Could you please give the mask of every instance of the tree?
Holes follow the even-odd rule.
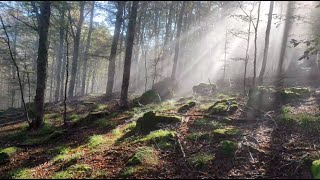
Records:
[[[73,56],[72,61],[72,67],[71,71],[70,84],[68,94],[70,97],[74,96],[75,82],[77,73],[77,69],[79,52],[80,41],[81,33],[81,28],[83,23],[84,17],[84,13],[85,1],[81,1],[79,2],[80,6],[80,12],[78,24],[76,26],[76,32],[75,34],[72,28],[72,22],[71,18],[70,9],[68,9],[69,11],[69,19],[71,28],[71,32],[74,40]]]
[[[266,31],[265,40],[265,45],[264,49],[263,58],[262,64],[259,76],[259,83],[260,85],[263,84],[263,77],[265,72],[268,55],[269,43],[270,32],[271,28],[272,15],[274,3],[274,1],[270,1],[270,5],[269,10],[268,19]]]
[[[179,55],[180,37],[182,22],[183,15],[185,7],[185,3],[187,2],[183,1],[179,16],[177,27],[177,31],[176,38],[175,47],[174,62],[172,70],[171,79],[175,79],[175,76],[177,67],[178,57]]]
[[[252,21],[252,23],[254,27],[255,32],[254,47],[254,71],[253,86],[255,86],[256,80],[256,69],[257,53],[257,43],[258,27],[259,23],[260,11],[261,1],[259,1],[258,10],[258,15],[256,24],[255,25]]]
[[[120,107],[125,108],[129,107],[128,106],[128,90],[130,77],[131,61],[132,52],[134,39],[136,22],[137,13],[138,5],[138,1],[133,1],[131,11],[128,27],[127,34],[127,38],[125,55],[124,64],[123,76],[121,92],[120,103]]]
[[[118,1],[116,19],[114,33],[112,42],[110,55],[109,59],[108,72],[108,77],[107,86],[106,95],[109,99],[112,95],[112,92],[114,83],[115,69],[115,61],[117,53],[117,47],[119,39],[120,33],[121,25],[123,21],[122,15],[125,4],[125,1]]]
[[[60,16],[60,22],[59,20],[60,25],[59,30],[59,47],[57,58],[57,63],[56,78],[57,84],[55,92],[55,101],[58,101],[60,96],[60,88],[63,81],[61,83],[61,77],[63,73],[61,72],[61,68],[63,59],[64,47],[63,49],[64,44],[64,40],[65,24],[65,8],[63,5],[61,6],[62,10]]]
[[[86,78],[87,74],[87,68],[88,54],[90,47],[91,42],[91,38],[93,23],[94,11],[95,1],[93,1],[92,4],[92,6],[90,18],[90,23],[89,27],[87,40],[84,54],[83,61],[84,61],[83,68],[83,73],[82,80],[81,93],[79,93],[83,96],[85,93]]]
[[[51,11],[50,6],[51,5],[50,1],[44,1],[40,3],[40,14],[37,14],[38,20],[39,45],[38,47],[37,70],[37,79],[36,94],[35,98],[36,116],[35,120],[32,121],[31,126],[32,129],[36,129],[40,128],[43,124],[44,110],[44,100],[46,85],[47,72],[48,56],[48,44],[49,46],[48,37],[48,32],[49,28],[50,16]]]

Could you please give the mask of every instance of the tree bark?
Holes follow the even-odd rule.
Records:
[[[72,67],[71,71],[70,84],[68,94],[68,96],[72,97],[74,96],[75,84],[76,77],[77,73],[77,67],[78,63],[79,49],[81,33],[81,28],[83,23],[84,17],[84,11],[85,1],[80,1],[80,18],[78,22],[78,24],[76,28],[76,33],[74,37],[74,48],[72,62]]]
[[[120,34],[121,26],[121,25],[123,21],[122,15],[125,3],[125,1],[118,1],[118,10],[117,10],[115,26],[113,39],[112,43],[108,68],[108,79],[107,83],[106,96],[111,99],[114,82],[115,70],[115,61],[117,53],[117,48]]]
[[[257,50],[257,42],[258,28],[260,15],[260,11],[261,1],[259,1],[258,10],[258,15],[256,24],[254,28],[255,30],[254,48],[254,75],[253,82],[253,86],[255,86],[256,82],[256,66]]]
[[[265,72],[268,55],[269,43],[270,32],[271,28],[272,15],[273,11],[274,1],[270,1],[270,6],[269,10],[267,26],[266,31],[265,42],[265,46],[264,50],[262,66],[260,71],[259,78],[259,84],[262,85],[263,83],[263,77]]]
[[[38,51],[37,66],[37,83],[35,101],[36,112],[36,116],[35,120],[32,121],[31,126],[32,129],[36,129],[40,128],[43,124],[44,110],[45,90],[46,86],[47,71],[48,59],[48,48],[49,44],[48,39],[48,34],[50,19],[50,5],[51,5],[50,1],[42,1],[40,7],[40,13],[38,25],[39,41]]]
[[[175,46],[175,50],[173,66],[172,70],[171,79],[175,79],[175,77],[177,66],[179,51],[180,41],[180,37],[182,21],[184,11],[185,7],[185,3],[187,2],[183,1],[179,16],[177,27],[177,32]]]
[[[85,51],[83,59],[83,71],[81,90],[80,94],[83,96],[85,94],[85,90],[87,75],[87,69],[88,53],[90,48],[91,40],[92,28],[93,24],[94,8],[95,1],[93,1],[92,4],[92,6],[90,18],[90,23],[89,27],[87,40],[86,44]]]
[[[138,5],[139,2],[137,1],[133,1],[132,6],[132,8],[128,25],[127,36],[126,49],[125,53],[124,66],[123,76],[121,92],[120,105],[123,108],[127,108],[128,106],[128,90],[130,77],[131,59],[133,46],[134,40],[135,30],[137,13]]]
[[[64,48],[63,49],[64,43],[64,28],[65,30],[64,23],[65,10],[63,7],[62,12],[60,18],[59,36],[59,48],[57,58],[57,63],[56,78],[57,84],[55,92],[55,101],[59,101],[61,84],[62,84],[61,81],[62,72],[61,71],[63,58]]]

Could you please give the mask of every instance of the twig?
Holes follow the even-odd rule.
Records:
[[[186,156],[180,141],[178,136],[176,132],[175,135],[176,141],[177,141],[181,151],[184,159],[185,159]]]

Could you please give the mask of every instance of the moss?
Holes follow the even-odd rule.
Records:
[[[159,123],[177,123],[181,121],[180,117],[172,116],[161,116],[163,115],[156,116],[156,115],[153,111],[149,111],[142,116],[144,117],[139,118],[136,123],[136,131],[143,134],[146,134],[152,131],[160,128],[159,125]]]
[[[66,164],[72,164],[76,162],[80,157],[82,154],[83,156],[83,152],[79,152],[79,150],[77,149],[71,149],[68,147],[66,148],[64,147],[60,149],[60,153],[56,156],[53,159],[53,164],[61,163]]]
[[[238,147],[238,144],[232,141],[226,140],[222,141],[221,141],[218,147],[219,150],[223,155],[230,156],[234,154]]]
[[[213,159],[214,161],[215,156],[207,153],[199,153],[192,155],[189,159],[188,157],[188,162],[192,165],[197,168],[203,168],[205,166],[210,164]]]
[[[108,106],[109,105],[103,104],[97,104],[94,110],[93,111],[95,112],[107,110]]]
[[[67,119],[67,121],[76,122],[80,120],[81,118],[81,116],[76,114],[74,114],[70,115]]]
[[[92,149],[95,148],[104,143],[108,141],[107,140],[106,137],[105,137],[101,135],[94,135],[89,138],[88,147]]]
[[[189,103],[184,105],[179,108],[177,112],[180,113],[184,113],[190,109],[191,108],[195,106],[197,104],[193,101],[189,102]]]
[[[201,140],[199,141],[208,140],[210,138],[210,134],[208,133],[204,133],[200,132],[198,133],[192,133],[187,135],[186,138],[188,140],[193,141],[193,142],[197,141]]]
[[[225,128],[221,129],[217,129],[212,132],[216,135],[227,135],[231,136],[238,135],[240,134],[240,130],[233,128]]]
[[[290,87],[292,88],[286,88],[283,90],[282,91],[282,95],[286,98],[300,98],[309,96],[311,92],[308,88],[294,87]]]
[[[311,171],[314,179],[320,179],[320,160],[316,160],[312,162]]]
[[[211,119],[205,118],[201,119],[199,119],[195,120],[193,124],[191,125],[198,128],[201,127],[199,128],[204,127],[209,127],[213,129],[215,129],[223,127],[223,124],[219,122],[215,121]]]
[[[147,92],[143,93],[139,100],[140,103],[144,105],[152,103],[157,103],[161,101],[161,99],[159,95],[156,91],[152,90],[148,90],[150,91],[145,91]]]
[[[31,179],[33,178],[31,169],[21,168],[23,169],[18,169],[9,173],[12,179]]]
[[[130,177],[137,173],[137,172],[142,171],[145,169],[143,166],[129,166],[131,167],[126,167],[120,172],[120,176],[126,178],[126,177]]]
[[[172,147],[172,146],[168,145],[171,144],[174,142],[174,136],[175,136],[173,131],[163,130],[158,130],[150,133],[146,136],[140,139],[135,140],[133,143],[139,142],[152,143],[156,143],[159,148],[164,149]]]
[[[9,147],[5,148],[1,150],[0,151],[0,164],[4,164],[10,161],[10,157],[17,153],[19,149],[20,148],[14,147]]]
[[[154,148],[150,147],[139,147],[132,158],[129,159],[127,163],[128,166],[137,165],[142,165],[140,164],[149,165],[157,165],[159,162],[158,157],[155,152]]]
[[[65,171],[61,171],[56,173],[53,177],[55,179],[67,179],[83,177],[90,177],[91,173],[93,172],[92,168],[90,166],[86,164],[76,164],[71,166]]]
[[[229,114],[233,112],[238,109],[238,103],[234,101],[236,100],[233,98],[228,98],[230,99],[226,99],[220,100],[216,102],[211,106],[208,109],[209,114],[218,115],[225,115]]]

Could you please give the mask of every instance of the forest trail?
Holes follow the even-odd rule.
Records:
[[[10,158],[10,162],[0,166],[0,173],[4,177],[63,178],[124,178],[128,177],[143,178],[289,178],[311,178],[310,167],[310,160],[319,156],[320,144],[316,134],[306,131],[297,125],[284,123],[278,120],[280,115],[273,111],[263,112],[246,107],[246,98],[238,95],[228,95],[219,93],[210,97],[194,96],[183,98],[177,98],[159,103],[133,108],[127,111],[117,111],[117,100],[107,101],[100,96],[90,96],[68,102],[69,119],[73,122],[68,129],[62,128],[61,103],[47,104],[46,124],[52,125],[42,132],[26,132],[24,122],[3,126],[0,131],[0,143],[2,147],[16,147],[20,150]],[[154,111],[163,115],[177,115],[181,117],[181,123],[163,126],[156,137],[142,136],[134,134],[133,130],[136,125],[136,120],[148,111]],[[227,115],[208,115],[207,108],[214,102],[234,96],[239,105],[238,109],[234,113]],[[307,100],[297,100],[288,104],[293,112],[300,114],[306,113],[315,114],[319,111],[316,97],[311,97]],[[157,160],[155,164],[128,165],[133,156],[139,151],[141,147],[152,147]],[[220,148],[223,141],[233,142],[238,145],[231,155],[224,155]],[[92,120],[87,118],[89,114],[96,111],[108,111],[108,116]],[[190,101],[196,101],[196,106],[183,113],[177,113],[178,108]],[[176,136],[172,137],[163,142],[168,148],[163,147],[162,140],[165,140],[169,132],[174,132]],[[54,132],[62,132],[57,138],[42,140],[44,138],[53,136]],[[233,149],[229,143],[226,152]]]

